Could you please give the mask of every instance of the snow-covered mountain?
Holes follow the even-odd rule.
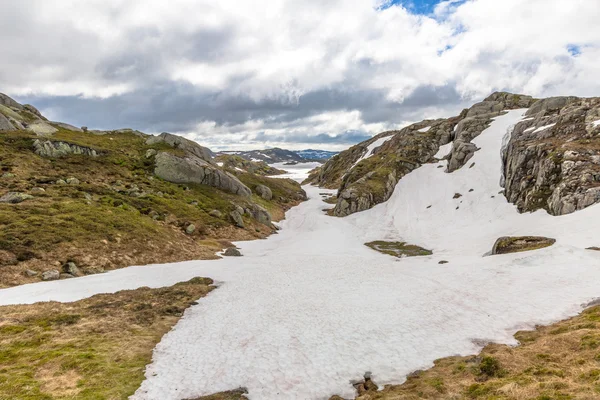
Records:
[[[338,153],[329,151],[308,149],[306,150],[295,151],[278,148],[273,148],[271,149],[244,151],[223,151],[217,154],[221,154],[236,155],[251,161],[263,161],[269,164],[282,163],[303,163],[315,161],[324,162]]]

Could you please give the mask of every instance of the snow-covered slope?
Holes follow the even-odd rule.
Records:
[[[484,340],[515,343],[512,335],[516,330],[554,321],[578,312],[582,305],[600,295],[600,253],[584,249],[600,242],[600,204],[557,218],[542,211],[521,215],[499,192],[501,142],[509,127],[522,118],[523,109],[496,118],[490,127],[474,140],[481,149],[472,156],[475,166],[444,174],[445,161],[423,165],[401,179],[387,202],[345,218],[329,218],[321,210],[329,205],[320,200],[323,189],[305,187],[311,199],[288,212],[281,231],[267,240],[238,243],[245,257],[130,268],[83,278],[24,286],[0,291],[0,305],[53,299],[71,301],[97,293],[144,286],[159,287],[196,276],[209,276],[220,282],[220,287],[187,311],[182,319],[155,349],[153,362],[146,371],[147,379],[132,399],[185,399],[246,386],[251,400],[324,399],[333,394],[352,397],[355,391],[349,382],[360,379],[369,370],[377,384],[399,383],[413,370],[429,367],[437,357],[477,352]],[[484,257],[497,237],[512,234],[538,234],[557,238],[555,246],[531,252]],[[405,240],[434,250],[433,256],[398,259],[375,252],[362,244],[373,239]]]

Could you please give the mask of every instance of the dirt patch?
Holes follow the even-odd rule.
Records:
[[[431,255],[434,253],[430,250],[426,249],[419,246],[409,244],[405,242],[374,241],[373,242],[365,243],[365,245],[381,253],[401,258],[405,257],[422,256]]]
[[[110,294],[97,295],[87,299],[72,303],[49,302],[26,305],[0,307],[0,399],[125,399],[136,391],[144,378],[145,366],[150,363],[153,348],[181,317],[185,309],[212,290],[212,280],[205,278],[195,278],[189,281],[165,288],[155,289],[143,288]]]

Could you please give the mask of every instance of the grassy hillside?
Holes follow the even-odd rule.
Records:
[[[50,139],[93,149],[99,156],[71,155],[58,158],[42,157],[34,153],[34,141],[41,138],[26,130],[0,132],[0,196],[8,192],[21,192],[35,197],[17,204],[0,204],[0,287],[39,280],[41,272],[50,268],[58,269],[69,260],[75,262],[84,273],[93,273],[129,265],[214,257],[215,251],[227,245],[227,241],[261,238],[271,233],[273,228],[259,223],[247,214],[243,217],[245,229],[237,227],[229,214],[237,208],[260,204],[272,213],[274,220],[282,218],[285,210],[303,200],[303,193],[299,185],[291,180],[277,179],[236,171],[238,178],[252,189],[259,184],[269,187],[274,194],[273,199],[268,201],[255,194],[250,198],[233,195],[212,187],[194,184],[174,184],[155,177],[153,173],[153,157],[146,157],[148,150],[166,151],[181,155],[181,150],[162,143],[146,146],[144,137],[132,131],[115,132],[104,135],[70,131],[59,127]],[[28,276],[25,271],[38,272],[36,276]]]

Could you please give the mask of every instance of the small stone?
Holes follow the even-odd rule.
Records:
[[[222,254],[225,256],[229,256],[238,257],[242,256],[242,255],[238,249],[234,248],[229,248]]]
[[[85,194],[84,192],[84,198],[89,201],[92,201],[93,199],[92,195],[91,194],[86,192]]]
[[[216,218],[220,218],[222,217],[222,213],[218,210],[217,211],[216,209],[209,212],[209,215]]]
[[[199,202],[195,200],[190,203],[190,204],[194,206],[198,206]]]
[[[66,181],[62,179],[58,179],[55,183],[59,185],[65,185],[66,183]]]
[[[475,162],[474,162],[468,167],[471,168],[475,166]]]
[[[429,209],[433,206],[431,205],[430,205],[425,208]]]
[[[473,189],[469,189],[469,192],[473,192],[475,190]]]
[[[35,187],[31,189],[30,192],[34,194],[40,194],[45,192],[45,189],[44,189],[40,187]]]
[[[71,177],[66,180],[66,183],[70,185],[76,185],[80,184],[80,182],[77,178]]]
[[[442,260],[437,263],[439,264],[445,264],[450,263],[446,260]]]
[[[185,228],[186,233],[190,235],[194,233],[196,229],[196,226],[194,224],[190,224]]]
[[[0,203],[4,203],[15,204],[20,203],[26,200],[33,199],[34,197],[28,194],[17,192],[9,192],[4,195],[0,197]]]
[[[57,280],[60,278],[60,274],[59,271],[55,270],[47,270],[49,271],[44,271],[41,275],[41,279],[44,281],[48,281]]]
[[[38,272],[33,270],[28,269],[25,271],[25,275],[31,277],[37,276],[38,274]]]
[[[230,215],[232,219],[236,226],[243,228],[245,227],[242,215],[238,210],[237,210],[230,212]]]
[[[62,268],[63,272],[69,274],[73,276],[79,276],[83,275],[77,266],[74,262],[66,262],[68,263],[64,264]]]
[[[260,184],[255,187],[255,192],[259,195],[264,199],[267,200],[271,200],[273,196],[270,188],[264,185]]]
[[[453,199],[457,199],[463,196],[461,195],[463,194],[457,193],[455,193],[453,197]]]
[[[15,176],[14,174],[6,172],[2,176],[2,178],[6,178],[6,179],[10,178],[14,178]]]
[[[83,132],[87,132],[88,131],[88,127],[86,126],[82,126],[81,129]]]

